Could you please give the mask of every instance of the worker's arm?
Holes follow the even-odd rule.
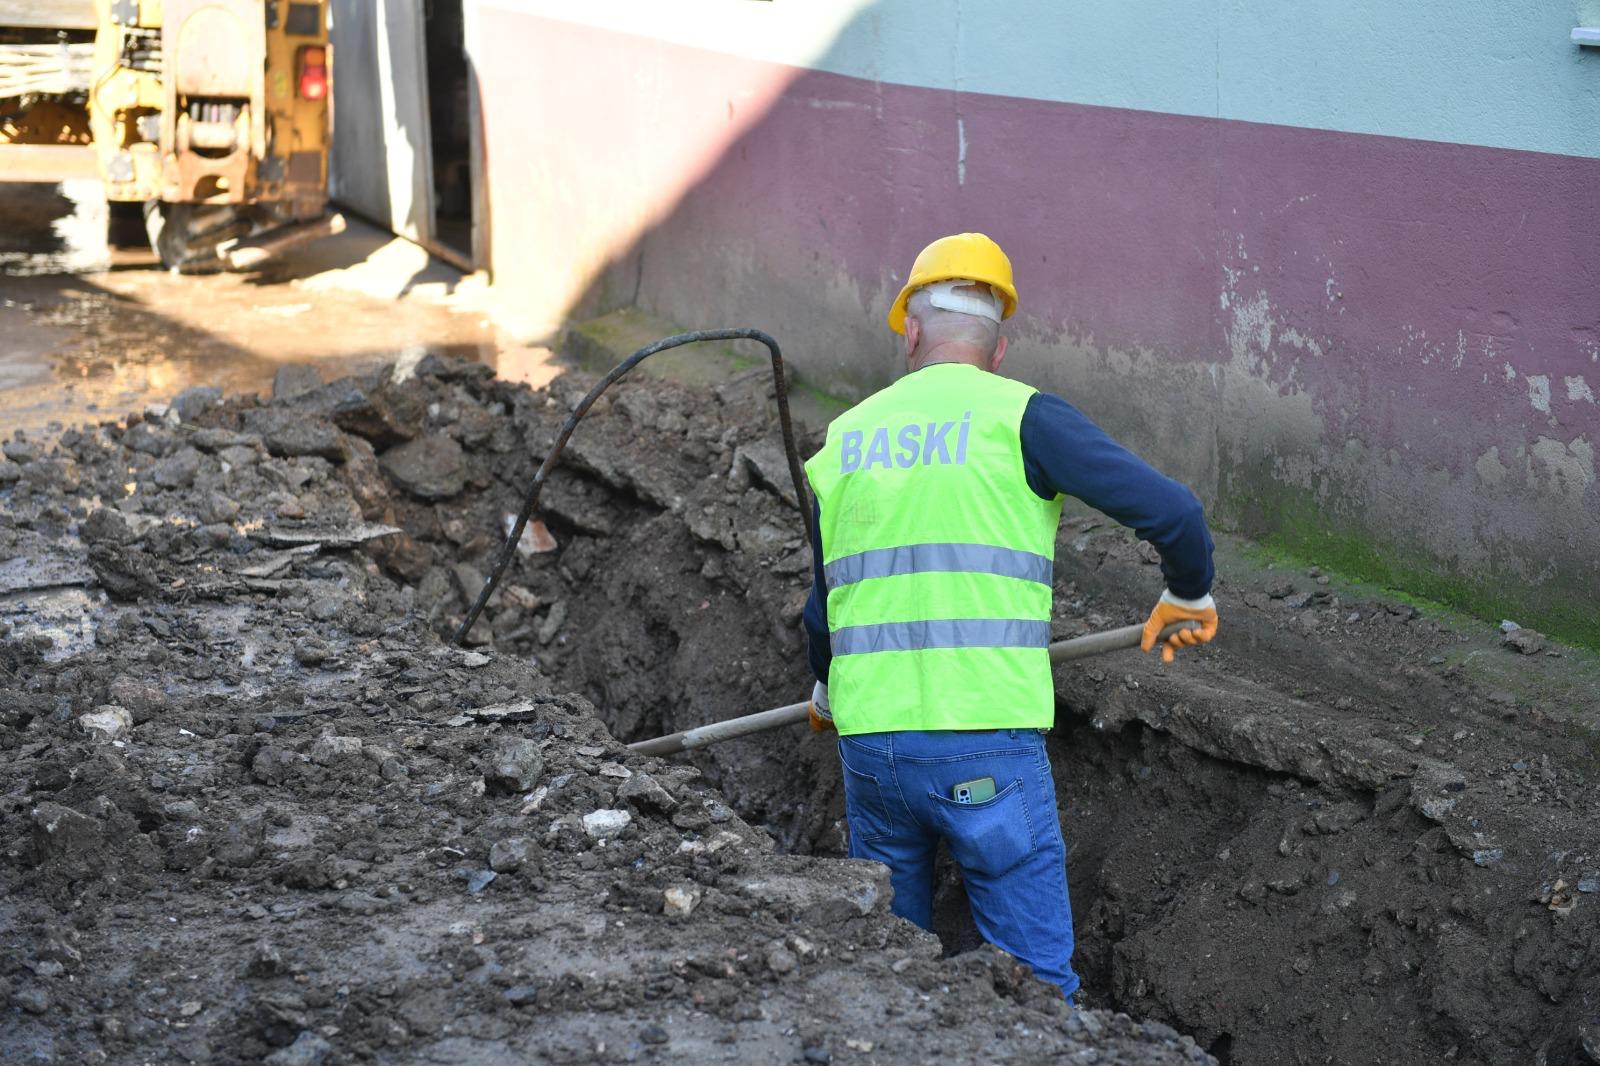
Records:
[[[1156,631],[1172,622],[1191,619],[1201,623],[1201,629],[1175,634],[1162,656],[1168,662],[1175,647],[1210,640],[1216,630],[1216,615],[1210,592],[1214,574],[1213,545],[1200,502],[1186,486],[1160,473],[1111,437],[1060,397],[1040,392],[1029,401],[1021,425],[1021,445],[1026,479],[1037,495],[1049,500],[1062,493],[1078,499],[1130,528],[1156,548],[1167,587],[1150,620]],[[1147,638],[1145,651],[1154,646]]]
[[[810,722],[814,730],[820,731],[833,727],[827,696],[827,679],[832,656],[826,612],[826,590],[824,584],[824,559],[820,542],[821,521],[819,504],[813,500],[812,529],[816,531],[817,540],[813,544],[813,585],[803,612],[803,622],[807,635],[809,660],[817,680],[808,709]]]
[[[821,683],[826,684],[832,656],[826,609],[826,590],[824,584],[824,560],[820,542],[820,505],[813,501],[813,529],[817,531],[817,543],[813,543],[813,585],[803,611],[803,622],[808,642],[808,657],[815,676]]]

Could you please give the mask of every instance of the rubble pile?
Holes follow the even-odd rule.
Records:
[[[674,514],[729,553],[804,560],[793,509],[760,485],[762,458],[748,459],[750,504],[766,521],[715,529],[690,459],[637,468],[578,444],[571,472],[554,484],[545,535],[519,563],[468,649],[439,639],[478,580],[505,516],[577,382],[540,395],[494,382],[477,367],[428,359],[403,382],[386,373],[309,388],[286,378],[279,400],[187,395],[139,420],[71,431],[49,446],[14,436],[0,470],[0,756],[8,769],[0,799],[0,950],[6,994],[0,1041],[19,1061],[341,1062],[346,1061],[969,1061],[1209,1062],[1207,1055],[1168,1028],[1101,1011],[1072,1014],[1055,993],[992,948],[944,959],[937,940],[888,915],[885,871],[871,864],[783,853],[692,766],[627,753],[585,696],[554,680],[601,592],[602,538],[669,566],[656,544]],[[684,455],[730,459],[760,435],[728,432],[761,405],[754,389],[680,417]],[[641,388],[592,419],[673,421]],[[659,668],[654,644],[639,649],[638,665]],[[644,502],[617,502],[617,483]],[[641,506],[664,520],[635,524]]]

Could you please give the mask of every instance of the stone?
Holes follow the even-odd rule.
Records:
[[[490,868],[497,873],[510,873],[520,868],[530,857],[531,843],[526,837],[513,837],[498,841],[490,848],[489,859]]]
[[[480,570],[468,563],[460,562],[449,567],[455,586],[464,603],[473,604],[481,593],[486,580]]]
[[[1536,654],[1545,649],[1546,641],[1542,634],[1534,630],[1523,627],[1519,628],[1503,635],[1502,640],[1503,645],[1520,654],[1527,655]]]
[[[338,618],[343,607],[343,600],[336,596],[323,596],[312,601],[307,608],[307,613],[313,620],[321,622],[329,622]]]
[[[784,947],[777,946],[770,949],[765,956],[765,961],[768,967],[772,972],[781,976],[792,972],[798,967],[798,961],[793,954]]]
[[[671,813],[678,805],[678,801],[652,776],[646,773],[640,772],[632,774],[619,788],[617,794],[619,799],[625,800],[636,806],[648,806],[664,813]]]
[[[10,485],[21,478],[21,467],[12,460],[0,460],[0,485]]]
[[[309,638],[296,644],[293,651],[293,656],[297,663],[306,666],[318,666],[327,660],[330,655],[330,650],[326,644],[320,640],[313,638]]]
[[[475,895],[484,891],[496,878],[497,874],[491,870],[481,870],[472,873],[467,879],[467,887],[469,892]]]
[[[255,446],[234,445],[222,449],[218,454],[218,458],[225,464],[230,467],[236,468],[248,466],[258,462],[262,456]]]
[[[302,1030],[293,1043],[266,1056],[262,1061],[264,1066],[321,1066],[333,1052],[332,1046],[323,1038],[308,1030]]]
[[[689,917],[700,902],[701,890],[692,885],[674,885],[663,891],[663,912],[664,916],[685,918]]]
[[[199,820],[201,812],[198,803],[191,799],[170,800],[162,804],[162,813],[170,820],[193,822]]]
[[[136,535],[125,517],[119,512],[111,508],[102,507],[91,513],[80,525],[80,537],[85,543],[92,544],[102,543],[119,544],[126,544],[132,541]]]
[[[447,499],[458,495],[465,486],[465,470],[464,455],[460,445],[451,437],[429,434],[388,449],[379,458],[379,465],[390,479],[411,495],[424,499],[437,500]]]
[[[36,1015],[42,1015],[48,1012],[51,1006],[51,999],[44,990],[34,987],[26,987],[13,993],[12,998],[13,1003],[26,1012]]]
[[[1504,856],[1504,849],[1496,848],[1475,850],[1472,856],[1474,863],[1481,867],[1489,867],[1501,861]]]
[[[639,1038],[642,1043],[650,1045],[665,1045],[669,1039],[668,1033],[662,1026],[653,1023],[645,1026],[640,1030]]]
[[[218,427],[207,427],[196,430],[187,436],[188,443],[203,452],[210,453],[218,453],[230,447],[248,444],[252,438]]]
[[[48,864],[70,879],[83,879],[97,872],[106,861],[101,821],[55,802],[46,801],[38,804],[32,812],[32,844],[34,861],[40,865]]]
[[[544,762],[536,742],[523,738],[504,740],[493,752],[483,775],[486,792],[499,795],[527,793],[535,786],[543,772]]]
[[[382,388],[370,390],[351,383],[335,402],[332,414],[335,424],[346,431],[370,441],[375,448],[386,448],[413,438],[423,413],[418,402],[410,399],[405,391]]]
[[[79,727],[97,742],[106,743],[119,739],[133,727],[134,723],[131,713],[121,707],[113,705],[102,705],[93,712],[80,716],[78,720]]]
[[[363,743],[359,738],[323,734],[314,742],[310,751],[310,760],[319,765],[328,766],[342,759],[352,758],[361,755]]]
[[[123,437],[121,443],[130,450],[154,456],[163,455],[171,439],[170,434],[160,428],[145,422],[141,422],[131,427]]]
[[[765,441],[757,441],[737,448],[734,453],[734,464],[743,464],[754,481],[773,493],[790,506],[798,509],[792,477],[789,470],[787,456],[782,446],[776,443]]]
[[[811,921],[824,922],[871,914],[886,908],[889,896],[887,868],[881,865],[848,860],[815,859],[813,873],[804,876],[778,873],[749,878],[738,885],[738,891],[760,904],[790,913]]]
[[[272,455],[282,457],[318,456],[336,463],[344,461],[346,450],[340,431],[329,421],[303,412],[269,408],[249,412],[245,419],[245,428],[261,436],[268,452]]]
[[[507,989],[503,994],[503,998],[512,1006],[519,1007],[534,1005],[537,999],[537,989],[531,986],[521,985]]]
[[[191,422],[211,407],[221,402],[223,394],[221,387],[208,385],[195,385],[181,391],[172,401],[171,408],[182,422]]]
[[[169,489],[186,488],[192,483],[200,468],[200,454],[195,448],[185,447],[156,463],[150,470],[150,478],[159,487]]]
[[[278,368],[274,375],[272,391],[272,398],[276,401],[289,400],[322,387],[323,383],[321,371],[315,366],[307,364],[288,364]]]
[[[531,519],[525,524],[517,544],[517,552],[524,557],[556,551],[559,545],[542,520]],[[509,536],[515,526],[517,514],[506,514],[503,521],[505,535]]]
[[[206,524],[228,523],[239,514],[240,506],[238,502],[219,492],[214,491],[204,494],[196,508],[196,515]]]
[[[1517,631],[1522,628],[1519,624],[1512,620],[1506,619],[1499,624],[1499,629],[1502,634],[1508,635]]]
[[[565,622],[567,614],[566,600],[558,600],[552,606],[541,624],[537,634],[537,639],[541,645],[548,645],[556,636]]]
[[[7,460],[20,464],[25,464],[38,458],[41,454],[38,445],[19,436],[5,442],[0,448],[0,453],[3,453]]]
[[[616,836],[632,822],[632,816],[627,810],[609,809],[599,809],[583,816],[582,822],[585,833],[592,838],[607,838]]]
[[[167,696],[159,685],[124,676],[116,678],[109,686],[108,693],[113,704],[126,708],[133,714],[135,724],[143,724],[168,706]]]

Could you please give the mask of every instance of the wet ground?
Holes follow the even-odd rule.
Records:
[[[293,251],[260,273],[183,277],[161,271],[142,239],[138,220],[120,222],[113,234],[128,246],[108,243],[108,209],[94,180],[59,185],[0,183],[0,377],[0,425],[32,431],[136,411],[194,385],[214,385],[230,393],[269,392],[275,372],[286,363],[310,363],[331,377],[433,352],[460,356],[494,365],[509,379],[543,383],[552,374],[549,349],[504,337],[473,306],[478,283],[355,220],[346,233]]]

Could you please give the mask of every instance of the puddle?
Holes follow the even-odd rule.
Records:
[[[314,364],[326,380],[369,370],[415,353],[457,357],[505,368],[512,380],[543,383],[557,372],[549,352],[503,335],[482,315],[437,299],[399,298],[417,264],[394,257],[393,292],[380,298],[370,292],[342,289],[325,274],[179,276],[163,271],[145,249],[109,249],[106,240],[107,207],[95,182],[70,182],[59,185],[0,184],[0,337],[0,426],[46,435],[66,426],[119,418],[195,385],[219,386],[225,393],[270,395],[276,371],[288,364]],[[370,246],[383,249],[388,236],[363,226],[364,232],[331,238],[334,262],[342,248],[358,258]],[[367,274],[384,274],[384,261],[361,263]],[[430,277],[444,268],[431,263],[424,268]]]

